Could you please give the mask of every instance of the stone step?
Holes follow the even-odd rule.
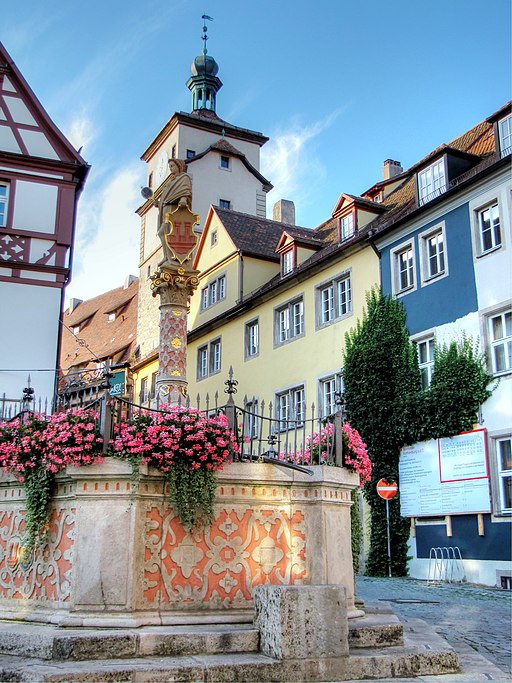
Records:
[[[172,657],[143,657],[120,659],[71,661],[46,661],[34,658],[24,658],[5,655],[0,656],[0,681],[9,681],[43,683],[91,683],[99,681],[119,682],[156,683],[167,681],[222,682],[243,681],[260,683],[267,681],[351,681],[367,679],[386,679],[455,673],[458,669],[458,659],[453,649],[442,639],[424,624],[420,633],[413,629],[404,633],[404,645],[383,648],[359,649],[348,656],[330,659],[287,660],[279,661],[254,652]]]
[[[348,632],[349,648],[354,648],[387,647],[403,645],[403,626],[398,617],[391,613],[367,613],[365,616],[352,619],[348,622],[349,628]]]
[[[132,629],[109,629],[61,628],[50,625],[6,622],[0,622],[0,653],[10,655],[48,660],[101,660],[146,657],[166,657],[258,652],[259,632],[249,624],[214,624],[175,626],[155,626]]]

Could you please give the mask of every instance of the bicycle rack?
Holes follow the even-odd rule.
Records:
[[[460,550],[458,546],[445,546],[441,547],[431,547],[429,556],[428,583],[440,582],[453,583],[462,583],[466,581],[466,577],[463,564]]]

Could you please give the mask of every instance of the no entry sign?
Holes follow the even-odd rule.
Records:
[[[396,495],[398,491],[398,487],[396,482],[388,482],[384,479],[380,479],[377,484],[377,492],[380,497],[386,500],[390,500]]]

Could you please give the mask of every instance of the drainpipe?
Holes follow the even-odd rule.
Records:
[[[379,288],[382,292],[382,266],[381,253],[378,249],[373,240],[373,231],[369,233],[368,240],[369,243],[379,260]]]
[[[239,259],[239,303],[243,301],[244,293],[244,281],[243,283],[244,275],[244,262],[242,252],[239,248],[237,252]]]

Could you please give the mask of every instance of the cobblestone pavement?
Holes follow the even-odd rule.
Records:
[[[388,603],[399,618],[412,619],[421,619],[428,623],[460,653],[475,651],[492,662],[503,671],[512,677],[512,662],[511,658],[512,642],[511,634],[512,612],[512,600],[510,591],[465,584],[430,584],[426,582],[407,578],[381,578],[357,577],[357,596],[368,603],[380,604]]]

